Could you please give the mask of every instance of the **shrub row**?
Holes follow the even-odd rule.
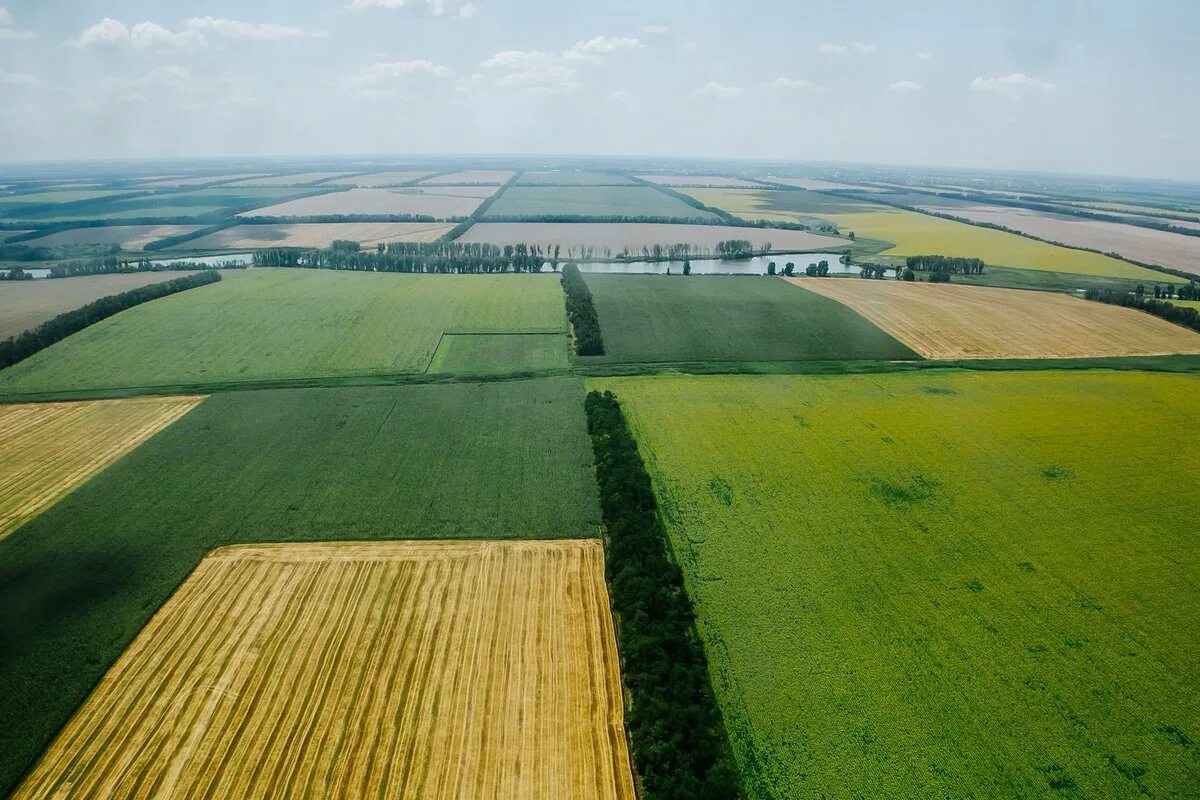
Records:
[[[1200,313],[1196,308],[1176,306],[1168,301],[1147,298],[1136,294],[1116,291],[1109,289],[1098,289],[1092,288],[1085,291],[1084,297],[1090,300],[1137,309],[1200,332]]]
[[[565,294],[567,315],[574,331],[576,352],[579,355],[603,355],[605,351],[597,315],[594,306],[591,294],[576,264],[568,264],[563,267],[561,281]]]
[[[586,400],[586,415],[594,452],[603,518],[607,531],[606,571],[615,615],[623,678],[630,695],[627,717],[635,768],[642,786],[644,800],[737,798],[738,794],[733,759],[709,677],[706,657],[696,632],[693,610],[678,566],[668,557],[666,533],[659,517],[651,482],[614,394],[590,392]]]
[[[103,297],[74,310],[59,315],[30,330],[0,342],[0,369],[10,366],[89,326],[129,308],[159,298],[221,280],[220,274],[213,270],[205,270],[191,275],[133,289],[114,295]]]

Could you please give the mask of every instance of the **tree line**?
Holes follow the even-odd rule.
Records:
[[[576,354],[581,355],[603,355],[605,351],[597,314],[595,310],[592,295],[576,264],[567,264],[562,271],[561,283],[564,291],[567,315],[574,332]]]
[[[426,243],[406,242],[380,243],[372,250],[361,250],[357,242],[339,241],[329,248],[303,250],[280,248],[256,251],[253,255],[254,267],[286,267],[379,272],[459,274],[521,272],[539,272],[546,261],[557,257],[557,247],[546,251],[541,245],[513,244],[503,246],[481,243],[459,243],[439,241]]]
[[[221,275],[215,271],[209,270],[159,283],[140,287],[117,294],[100,298],[77,309],[60,314],[30,330],[0,342],[0,370],[25,359],[76,332],[134,306],[189,289],[221,281]]]
[[[607,532],[605,565],[615,617],[623,680],[630,694],[626,717],[635,768],[647,800],[710,800],[736,798],[739,794],[731,750],[710,682],[706,657],[696,631],[694,614],[679,567],[669,558],[667,534],[660,519],[651,482],[617,400],[611,392],[589,392],[585,402],[589,433],[592,442],[604,524]]]
[[[1176,287],[1172,285],[1162,286],[1155,285],[1153,295],[1155,299],[1163,299],[1168,300],[1176,297],[1181,300],[1200,300],[1200,286],[1194,283],[1189,283],[1188,285]],[[1136,294],[1140,297],[1145,294],[1145,287],[1139,284],[1136,290]]]
[[[1088,288],[1084,294],[1085,299],[1141,310],[1166,320],[1200,332],[1200,312],[1195,308],[1177,306],[1165,300],[1148,298],[1140,294],[1104,289]]]
[[[943,272],[948,274],[979,275],[984,274],[985,262],[978,258],[952,257],[940,255],[915,255],[906,258],[906,267],[916,272]]]

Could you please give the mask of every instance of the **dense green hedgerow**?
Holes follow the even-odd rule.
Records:
[[[567,313],[575,335],[576,351],[577,355],[604,355],[605,350],[597,316],[590,291],[577,266],[573,264],[568,264],[563,268],[561,281],[565,292]]]

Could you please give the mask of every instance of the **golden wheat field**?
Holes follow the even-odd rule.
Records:
[[[0,540],[64,495],[193,408],[204,397],[186,396],[51,403],[0,405]]]
[[[486,798],[631,800],[635,797],[623,729],[621,685],[599,540],[331,543],[235,546],[211,552],[118,660],[15,794],[16,798],[191,797]]]
[[[1024,358],[1072,358],[1200,353],[1200,335],[1137,310],[1091,302],[1057,293],[956,285],[830,278],[784,278],[794,284],[843,303],[928,359]]]

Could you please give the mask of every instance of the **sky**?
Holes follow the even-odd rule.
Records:
[[[989,2],[864,2],[592,0],[0,0],[0,161],[112,158],[375,154],[516,154],[680,156],[858,162],[1200,179],[1200,108],[1195,82],[1200,72],[1200,4],[1194,0],[993,0]]]

